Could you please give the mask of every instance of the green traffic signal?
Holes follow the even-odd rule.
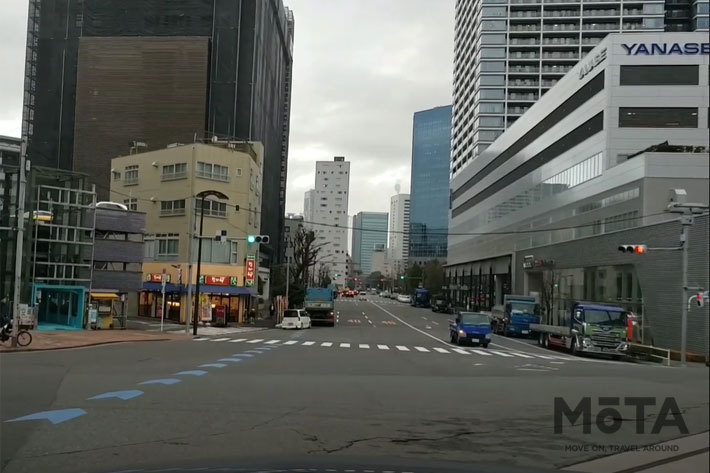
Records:
[[[255,243],[256,239],[256,236],[252,235],[249,235],[247,238],[247,242],[250,243]]]
[[[405,276],[403,275],[399,277],[401,278],[399,279],[404,280],[405,278]]]

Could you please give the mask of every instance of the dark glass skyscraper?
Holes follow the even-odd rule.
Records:
[[[447,255],[447,237],[449,210],[449,178],[452,106],[448,105],[414,113],[413,128],[411,177],[409,256],[409,263],[419,263],[434,259],[445,260]]]

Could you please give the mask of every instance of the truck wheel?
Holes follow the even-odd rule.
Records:
[[[488,348],[489,343],[484,343],[486,344],[482,344],[483,349],[484,348]]]
[[[544,335],[543,333],[539,333],[538,338],[538,345],[540,346],[544,346]]]
[[[579,355],[579,352],[576,341],[576,337],[573,337],[571,341],[570,348],[570,352],[574,355]]]

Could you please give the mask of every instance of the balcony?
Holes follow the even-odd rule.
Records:
[[[508,115],[521,115],[528,111],[531,107],[523,107],[511,106],[513,107],[508,107],[507,111]]]
[[[540,30],[540,25],[538,24],[526,24],[522,25],[511,25],[509,31],[512,32],[539,32]]]
[[[560,81],[556,79],[543,79],[541,82],[542,87],[552,87],[558,83]]]
[[[592,17],[600,17],[619,16],[620,12],[619,10],[609,9],[586,9],[583,11],[583,15],[585,18]]]
[[[579,45],[579,41],[577,39],[558,37],[554,37],[552,38],[544,38],[542,43],[544,45],[559,46],[575,46]]]
[[[181,172],[165,173],[161,174],[161,181],[167,181],[183,179],[187,178],[187,173],[188,172],[185,171]]]
[[[622,28],[624,31],[641,30],[645,29],[642,23],[623,23]]]
[[[138,176],[125,176],[123,181],[123,185],[126,186],[132,186],[137,185],[139,184],[139,180]]]
[[[536,46],[540,44],[540,41],[532,38],[528,39],[515,38],[511,38],[509,42],[510,46]]]
[[[545,10],[544,15],[545,18],[574,17],[579,17],[580,15],[579,10]]]
[[[574,31],[579,31],[579,23],[567,23],[565,24],[544,24],[543,31],[557,32]]]
[[[579,58],[579,54],[576,52],[561,52],[557,51],[551,52],[547,51],[543,52],[542,59],[549,59],[572,60],[576,60]]]
[[[508,101],[536,101],[539,99],[539,95],[536,93],[512,93],[508,94]]]
[[[517,65],[509,67],[508,73],[521,74],[535,74],[540,72],[540,68],[535,66],[526,66]]]
[[[539,85],[539,81],[530,79],[516,79],[508,81],[508,87],[514,87],[529,88],[533,87],[537,88]]]
[[[540,4],[541,2],[541,0],[510,0],[510,4],[514,5],[525,4]]]
[[[522,59],[526,60],[531,59],[539,59],[540,55],[536,52],[526,52],[514,51],[516,52],[511,51],[509,57],[510,60],[518,60]]]
[[[180,216],[185,215],[185,209],[184,207],[182,208],[169,208],[161,209],[160,211],[160,215],[161,217],[166,216]],[[207,214],[206,211],[205,214]]]
[[[582,31],[619,31],[619,22],[611,22],[609,23],[600,23],[582,24]]]
[[[580,0],[545,0],[544,3],[547,4],[552,4],[571,3],[580,3]]]
[[[571,70],[573,66],[543,66],[542,69],[542,73],[545,74],[558,74],[562,75],[565,74]]]
[[[540,16],[540,11],[538,10],[526,10],[522,11],[511,11],[510,14],[510,18],[539,18]]]

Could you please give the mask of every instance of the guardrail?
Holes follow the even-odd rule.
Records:
[[[667,366],[670,366],[671,356],[671,350],[657,347],[650,345],[645,345],[630,343],[628,354],[632,356],[646,357],[650,361],[665,362]]]

